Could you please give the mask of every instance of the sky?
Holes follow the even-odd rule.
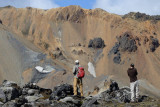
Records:
[[[48,9],[60,7],[63,7],[71,5],[78,5],[82,7],[82,8],[91,9],[100,8],[105,10],[108,12],[116,14],[122,15],[126,14],[130,12],[138,12],[145,13],[151,15],[160,15],[160,0],[0,0],[0,7],[3,7],[9,5],[19,8],[31,7],[44,9]]]

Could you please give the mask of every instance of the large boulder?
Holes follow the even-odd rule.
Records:
[[[0,101],[4,103],[7,101],[6,95],[5,94],[3,90],[1,88],[0,90]]]
[[[13,100],[16,98],[18,98],[21,94],[21,89],[20,88],[15,82],[11,81],[4,80],[0,88],[0,98],[1,102],[5,102]]]
[[[76,98],[72,97],[66,97],[62,99],[60,99],[61,102],[74,104],[74,105],[79,106],[81,106],[81,99]]]
[[[105,46],[104,40],[101,39],[103,38],[94,38],[92,41],[92,38],[89,42],[88,47],[91,48],[97,49],[98,48],[104,48]]]
[[[158,39],[153,37],[152,35],[150,38],[150,40],[149,47],[151,52],[153,52],[157,49],[155,48],[158,48],[160,44],[159,45],[159,40]]]
[[[17,104],[13,101],[10,101],[6,103],[1,107],[17,107]]]
[[[123,52],[127,51],[130,52],[135,52],[137,49],[137,47],[135,39],[128,33],[124,33],[123,35],[117,38],[119,45],[119,50]]]
[[[137,49],[138,48],[136,44],[136,40],[128,33],[127,32],[125,33],[119,37],[117,37],[117,39],[118,43],[117,41],[111,50],[110,49],[109,55],[114,54],[116,54],[120,52],[135,52]]]
[[[128,87],[120,88],[119,90],[118,83],[112,80],[111,79],[111,83],[109,89],[105,91],[100,94],[100,98],[106,101],[106,102],[115,101],[120,102],[118,103],[123,103],[130,102],[130,88]]]
[[[113,80],[111,80],[111,85],[110,83],[109,91],[112,92],[120,89],[119,88],[119,87],[117,82]]]
[[[0,90],[2,90],[5,94],[5,96],[7,100],[8,101],[12,100],[18,97],[19,97],[20,93],[18,92],[20,91],[15,88],[11,87],[1,87]]]
[[[117,64],[120,64],[121,62],[121,53],[123,52],[127,52],[131,53],[132,52],[136,52],[138,47],[137,48],[136,41],[136,40],[140,40],[137,38],[135,40],[131,34],[126,32],[127,33],[122,34],[121,36],[117,37],[117,41],[119,41],[115,43],[115,44],[109,52],[108,54],[109,58],[111,55],[115,55],[113,59],[113,62]]]
[[[69,95],[73,95],[73,86],[68,84],[62,84],[62,85],[54,87],[54,89],[52,95],[50,96],[50,100],[58,100],[64,98]]]

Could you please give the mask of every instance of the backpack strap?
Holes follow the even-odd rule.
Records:
[[[79,69],[79,67],[76,67],[75,69],[76,75],[78,73]]]

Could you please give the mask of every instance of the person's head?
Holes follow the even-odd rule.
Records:
[[[75,64],[78,65],[79,65],[79,60],[75,60]]]
[[[134,68],[134,64],[133,63],[129,66],[132,68]]]

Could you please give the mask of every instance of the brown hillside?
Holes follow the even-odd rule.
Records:
[[[18,35],[30,41],[38,47],[44,52],[48,54],[57,64],[63,67],[68,73],[64,77],[63,83],[65,81],[72,83],[71,79],[72,77],[71,70],[75,59],[79,59],[82,66],[84,66],[86,71],[88,70],[87,62],[91,62],[94,64],[96,71],[96,78],[92,77],[88,71],[84,81],[86,90],[100,84],[104,80],[108,77],[118,80],[122,84],[129,84],[129,80],[126,72],[130,64],[134,63],[137,69],[139,74],[138,78],[144,81],[154,87],[149,91],[153,91],[158,89],[157,93],[159,93],[160,87],[159,82],[160,84],[160,70],[160,58],[159,54],[160,50],[158,40],[160,40],[160,21],[153,21],[152,19],[146,20],[137,20],[128,16],[124,18],[120,16],[109,13],[103,10],[99,9],[90,10],[84,9],[78,6],[69,6],[67,7],[63,7],[47,10],[43,10],[31,8],[19,9],[12,7],[0,8],[0,18],[5,26]],[[103,39],[106,46],[102,49],[88,48],[89,40],[99,37]],[[53,87],[55,79],[51,74],[39,81],[39,85],[47,87]],[[111,51],[117,41],[119,44],[118,53],[114,53]],[[50,84],[46,85],[49,81],[53,82],[53,85]],[[142,84],[143,88],[147,88],[149,87]],[[60,81],[58,77],[56,81]],[[57,73],[57,76],[62,74]],[[55,82],[57,84],[61,82]],[[116,62],[113,60],[115,58]]]

